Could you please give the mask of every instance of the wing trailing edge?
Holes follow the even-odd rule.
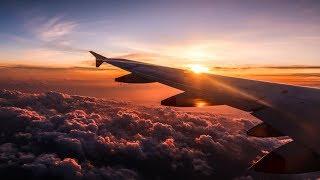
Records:
[[[161,105],[179,107],[193,107],[208,106],[225,105],[229,105],[236,108],[247,111],[250,111],[261,108],[263,105],[255,101],[249,100],[250,99],[239,98],[228,96],[219,92],[211,94],[211,98],[206,98],[205,99],[206,95],[198,93],[190,92],[184,92],[177,95],[168,98],[161,101]]]

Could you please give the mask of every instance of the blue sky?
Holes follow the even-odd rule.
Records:
[[[268,1],[34,1],[1,1],[0,12],[0,64],[20,64],[62,66],[79,65],[93,58],[85,50],[93,50],[109,56],[123,56],[164,65],[177,66],[183,66],[187,64],[203,64],[207,66],[262,65],[320,65],[320,7],[320,1],[273,1]]]

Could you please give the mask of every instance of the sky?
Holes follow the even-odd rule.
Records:
[[[200,64],[208,66],[319,66],[320,34],[320,2],[307,0],[257,1],[233,1],[229,0],[223,1],[108,1],[61,1],[0,1],[0,64],[43,66],[49,67],[64,66],[91,66],[94,59],[87,51],[92,50],[110,57],[124,57],[164,65],[178,67],[185,67],[189,64]]]

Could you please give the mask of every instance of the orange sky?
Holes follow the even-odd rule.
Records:
[[[30,92],[40,92],[52,90],[72,94],[109,98],[114,98],[122,100],[127,100],[151,104],[155,104],[164,98],[180,92],[180,91],[157,83],[145,84],[127,84],[114,82],[114,78],[127,74],[127,72],[118,69],[109,65],[103,64],[100,69],[92,68],[50,68],[28,67],[2,67],[0,79],[1,83],[1,88],[6,88],[20,90],[24,90]],[[213,69],[209,70],[213,73],[259,80],[293,84],[298,85],[316,87],[320,87],[320,69],[296,69],[258,68],[236,69],[221,68],[217,69]]]

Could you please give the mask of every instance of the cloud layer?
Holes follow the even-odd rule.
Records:
[[[245,175],[246,168],[261,155],[284,143],[282,140],[249,138],[245,134],[245,130],[253,126],[258,122],[252,120],[227,118],[209,113],[185,113],[166,107],[145,107],[123,102],[111,101],[89,97],[75,96],[54,92],[50,92],[42,94],[28,94],[15,91],[1,90],[0,95],[0,119],[1,123],[0,130],[0,178],[16,178],[23,177],[27,179],[59,178],[72,179],[190,179],[234,178]]]

